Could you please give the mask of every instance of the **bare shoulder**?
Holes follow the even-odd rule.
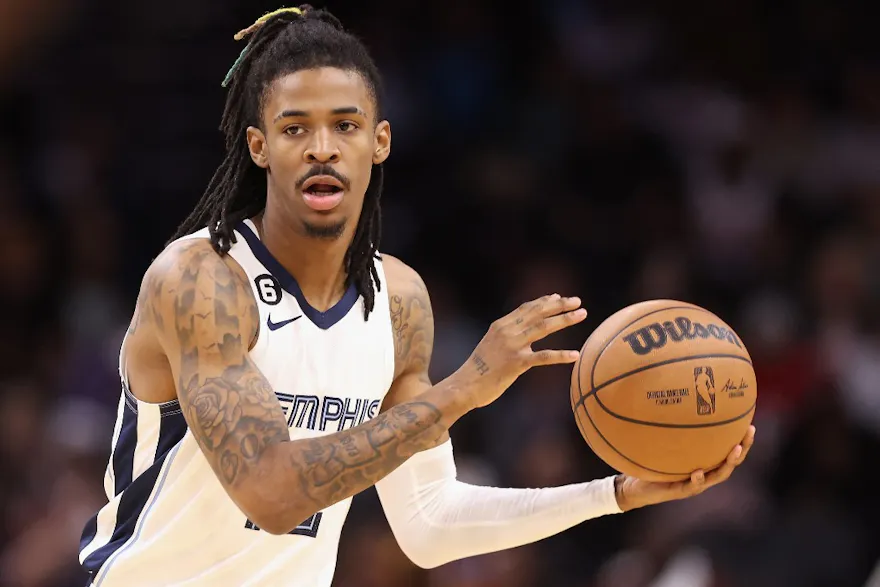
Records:
[[[395,349],[395,377],[405,372],[424,373],[426,378],[433,348],[434,330],[434,318],[428,290],[421,276],[412,268],[394,256],[382,254],[383,266],[387,283],[391,318]]]
[[[383,253],[381,256],[383,267],[390,292],[404,288],[416,282],[422,287],[426,289],[421,277],[417,271],[395,256]]]
[[[227,327],[246,337],[254,336],[259,320],[258,310],[244,270],[229,255],[221,256],[215,251],[207,239],[193,239],[174,243],[165,248],[151,264],[143,277],[134,316],[129,331],[130,335],[147,329],[160,340],[180,335],[180,325],[193,316],[216,312],[215,318],[225,322]]]
[[[246,284],[248,280],[246,274],[239,264],[228,255],[222,256],[214,250],[209,240],[200,238],[173,243],[164,249],[156,259],[152,262],[145,275],[144,283],[160,281],[169,282],[178,282],[190,275],[202,272],[212,275],[220,276],[229,279],[236,278]]]

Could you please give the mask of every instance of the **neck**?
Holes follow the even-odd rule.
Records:
[[[274,213],[267,207],[266,211],[258,215],[253,219],[263,243],[276,259],[296,280],[309,304],[319,311],[326,311],[339,301],[345,293],[345,285],[346,273],[344,265],[344,257],[353,236],[348,230],[338,239],[326,241],[305,236],[291,229],[291,222],[278,213]]]

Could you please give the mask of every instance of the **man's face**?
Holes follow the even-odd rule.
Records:
[[[269,198],[277,200],[271,206],[284,210],[293,219],[296,230],[314,238],[334,239],[353,232],[361,212],[373,165],[384,162],[390,152],[390,124],[386,121],[377,122],[376,106],[365,80],[356,72],[327,67],[300,71],[278,78],[268,90],[262,113],[263,130],[251,126],[246,133],[253,162],[268,171]]]

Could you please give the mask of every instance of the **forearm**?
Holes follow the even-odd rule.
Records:
[[[398,405],[369,421],[345,431],[315,438],[281,443],[267,448],[265,461],[268,467],[262,476],[270,482],[260,484],[258,501],[271,512],[277,526],[270,531],[283,532],[295,527],[310,515],[374,485],[416,453],[437,446],[451,425],[469,410],[453,378],[433,387],[412,401]]]
[[[259,312],[246,275],[237,264],[227,265],[206,241],[197,240],[172,248],[153,264],[142,284],[138,314],[145,322],[133,326],[142,330],[149,328],[167,357],[173,376],[182,413],[203,454],[231,499],[254,523],[270,533],[286,533],[314,513],[371,486],[416,453],[441,442],[450,426],[476,404],[472,397],[474,378],[457,374],[424,391],[374,419],[348,431],[306,440],[291,441],[287,420],[270,383],[250,357],[249,345],[259,331]],[[413,318],[413,325],[401,324],[398,331],[406,331],[406,365],[421,378],[430,357],[428,327],[422,323],[422,303],[412,302],[407,318]]]
[[[377,485],[382,503],[392,528],[402,549],[419,566],[430,568],[463,558],[517,547],[547,538],[592,518],[620,512],[615,496],[613,478],[560,487],[536,489],[520,489],[473,486],[455,480],[455,466],[450,442],[416,456]]]

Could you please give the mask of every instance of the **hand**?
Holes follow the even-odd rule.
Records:
[[[542,350],[535,353],[531,348],[531,344],[567,327],[583,321],[587,315],[586,310],[580,308],[581,300],[576,297],[562,297],[556,293],[521,305],[518,309],[494,322],[467,362],[456,374],[465,389],[471,394],[473,407],[482,407],[493,402],[523,373],[533,366],[572,363],[578,359],[580,351],[568,350]]]
[[[743,462],[754,442],[756,427],[751,425],[742,442],[733,449],[723,464],[712,471],[706,472],[699,470],[692,473],[690,480],[670,483],[648,482],[624,475],[618,476],[615,480],[615,491],[620,509],[624,511],[674,500],[679,500],[697,495],[709,488],[727,480],[737,466]]]

